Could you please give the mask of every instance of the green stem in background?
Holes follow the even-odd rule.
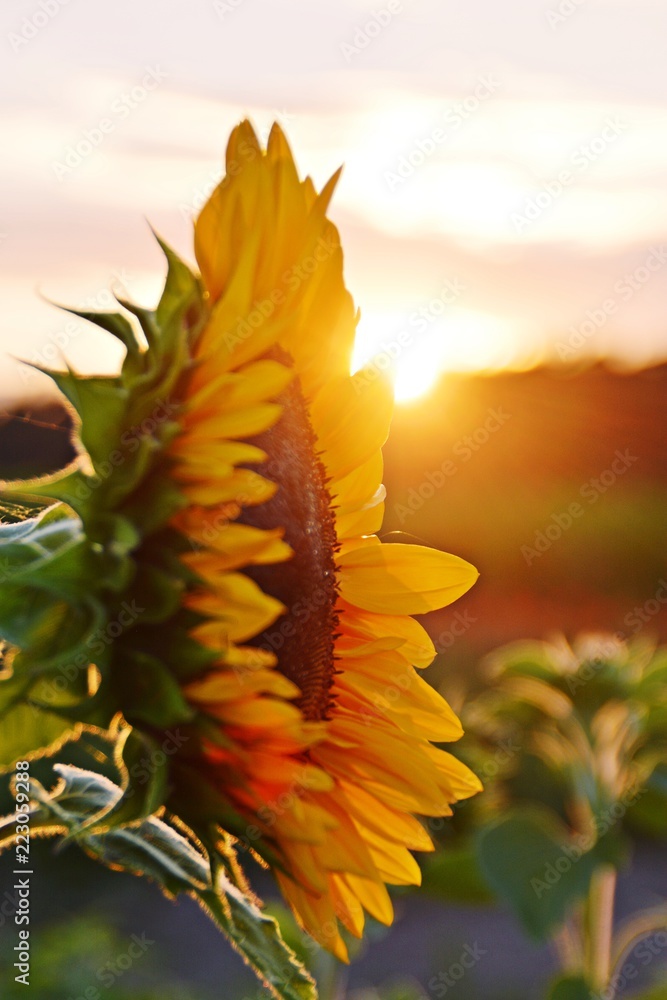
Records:
[[[594,872],[591,881],[584,925],[585,971],[591,986],[595,989],[604,989],[609,982],[611,975],[611,963],[613,932],[614,902],[617,874],[616,869],[610,865],[602,865]]]
[[[581,970],[583,961],[581,935],[580,929],[573,920],[569,920],[560,927],[554,938],[553,942],[558,955],[560,968],[565,973],[575,973]]]
[[[319,1000],[344,1000],[346,993],[347,969],[328,952],[319,951],[316,960],[311,969],[317,983]]]

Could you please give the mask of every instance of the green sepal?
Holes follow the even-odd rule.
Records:
[[[125,316],[119,312],[97,311],[79,309],[54,303],[60,308],[69,313],[95,325],[116,337],[125,347],[129,356],[136,358],[140,353],[140,345],[137,339],[135,329]]]
[[[110,454],[114,450],[109,446],[118,440],[128,406],[129,394],[127,388],[116,378],[105,376],[81,376],[70,370],[65,372],[39,367],[40,371],[50,376],[75,409],[80,419],[79,435],[82,443],[96,471],[104,468],[103,463],[108,463]]]
[[[188,611],[182,611],[170,624],[169,631],[158,628],[151,629],[150,636],[146,638],[146,644],[152,654],[160,659],[181,683],[199,676],[207,670],[212,668],[219,660],[219,652],[204,646],[188,635],[187,623],[192,616]]]
[[[173,249],[153,230],[154,235],[167,260],[168,268],[164,289],[156,311],[157,321],[161,328],[167,329],[174,323],[180,322],[182,317],[189,321],[189,329],[196,334],[198,325],[196,321],[204,311],[204,293],[201,281],[181,259]]]
[[[179,609],[184,589],[182,581],[178,577],[144,561],[138,561],[137,571],[129,588],[124,595],[128,601],[136,600],[137,603],[141,602],[141,626],[161,623],[172,617]]]
[[[130,722],[144,722],[161,730],[193,720],[196,712],[186,700],[179,684],[164,664],[154,656],[134,650],[127,650],[125,655],[116,654],[114,665],[114,684],[122,690],[123,708],[124,713]]]
[[[185,507],[187,502],[177,485],[165,474],[156,473],[156,475],[144,480],[122,506],[123,515],[133,521],[145,535],[158,531],[179,511]]]
[[[158,325],[155,311],[141,306],[124,297],[114,293],[117,301],[125,310],[137,318],[148,343],[149,353],[160,343],[161,331]]]
[[[60,502],[63,520],[69,519],[58,544],[42,561],[30,559],[26,539],[35,529],[10,532],[21,548],[6,550],[21,571],[6,589],[7,638],[22,650],[15,654],[14,669],[32,681],[43,672],[65,671],[94,663],[103,677],[98,689],[92,693],[77,690],[78,698],[52,707],[63,723],[84,722],[106,725],[118,710],[150,732],[193,721],[195,713],[181,692],[181,681],[211,666],[216,656],[186,635],[186,623],[193,618],[181,608],[183,591],[194,584],[193,574],[178,557],[184,546],[182,535],[167,526],[187,501],[174,479],[167,447],[181,430],[182,381],[192,366],[191,348],[209,312],[200,280],[163,240],[156,238],[168,262],[165,288],[155,311],[118,299],[127,312],[69,311],[107,331],[123,343],[127,350],[119,376],[84,377],[71,370],[47,371],[78,413],[77,432],[84,454],[57,475],[7,486],[7,495],[16,504],[28,499],[32,508],[49,500]],[[142,609],[140,619],[112,632],[124,601],[135,601]],[[51,709],[37,700],[30,711]],[[5,623],[0,609],[0,636]]]

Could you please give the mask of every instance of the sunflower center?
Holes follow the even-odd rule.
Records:
[[[243,571],[266,592],[280,600],[287,610],[272,626],[254,639],[252,644],[275,652],[281,672],[300,688],[301,695],[297,702],[307,720],[325,719],[332,705],[330,692],[335,671],[334,650],[338,619],[335,609],[337,595],[335,555],[337,548],[335,522],[325,469],[318,456],[316,440],[298,380],[294,379],[277,401],[283,406],[282,418],[270,430],[252,439],[252,443],[263,449],[269,457],[259,470],[263,476],[277,483],[279,489],[271,500],[255,507],[246,508],[241,518],[244,523],[266,529],[282,526],[294,554],[290,560],[281,564],[250,566]]]

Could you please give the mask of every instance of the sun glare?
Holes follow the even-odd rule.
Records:
[[[362,316],[357,333],[352,369],[356,370],[366,364],[393,379],[395,400],[400,403],[410,402],[428,393],[446,371],[478,371],[503,368],[510,363],[514,345],[508,324],[491,315],[452,307],[443,316],[433,317],[426,312],[414,311],[402,324],[395,314],[379,313]]]

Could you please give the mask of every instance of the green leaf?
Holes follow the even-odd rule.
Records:
[[[39,709],[23,700],[24,690],[20,684],[9,681],[0,682],[0,697],[5,703],[0,712],[0,774],[12,770],[18,760],[44,755],[52,751],[77,732],[70,721],[52,712]],[[12,703],[9,691],[5,690],[9,685],[17,696]]]
[[[545,940],[563,923],[571,909],[587,893],[592,873],[598,862],[594,850],[584,853],[571,841],[565,828],[546,810],[526,808],[513,810],[506,818],[482,831],[477,840],[477,850],[480,867],[492,889],[511,906],[528,934],[537,940]]]
[[[21,650],[16,656],[14,662],[15,670],[35,674],[55,670],[72,662],[82,655],[86,640],[102,622],[102,609],[92,598],[85,604],[75,606],[57,598],[48,592],[29,587],[15,587],[5,586],[2,592],[2,602],[0,608],[0,636]]]
[[[422,885],[425,891],[444,899],[457,902],[487,903],[493,900],[493,894],[481,875],[477,858],[473,850],[468,847],[451,847],[445,844],[435,854],[427,856],[423,861],[423,876]]]
[[[69,832],[89,854],[106,864],[156,881],[168,896],[186,893],[196,898],[231,942],[276,997],[282,1000],[316,1000],[315,984],[282,939],[277,922],[259,909],[254,899],[240,891],[220,869],[214,886],[211,881],[209,861],[183,834],[156,817],[149,817],[139,824],[113,829],[104,833],[92,833],[81,829],[86,817],[112,808],[122,797],[122,790],[102,775],[57,763],[54,768],[61,781],[49,794],[37,780],[31,780],[31,795],[37,802],[31,809],[31,827],[44,833]],[[14,832],[14,816],[0,820],[0,843],[12,844]]]
[[[24,535],[32,530],[39,515],[43,513],[49,502],[35,498],[30,501],[26,498],[26,502],[19,502],[15,499],[9,499],[0,492],[0,545],[20,539]]]
[[[123,778],[123,795],[104,818],[105,825],[116,826],[139,819],[143,819],[158,811],[164,803],[167,793],[167,754],[156,741],[144,733],[127,726],[120,733],[115,745],[114,759],[117,767]]]
[[[548,996],[548,1000],[590,1000],[594,995],[592,988],[582,976],[567,976],[558,979],[551,987]]]
[[[88,508],[88,501],[93,491],[90,486],[91,480],[83,471],[84,458],[79,457],[66,467],[56,473],[30,480],[25,480],[3,484],[3,501],[10,497],[14,498],[15,502],[31,502],[35,504],[41,502],[42,506],[45,501],[62,501],[83,517]]]

